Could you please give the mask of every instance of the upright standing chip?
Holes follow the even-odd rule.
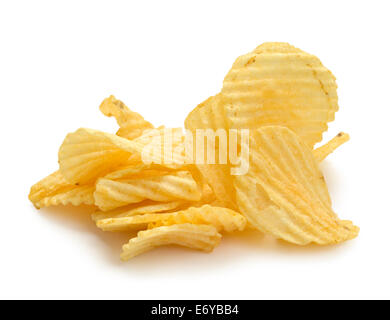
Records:
[[[270,126],[252,131],[250,141],[251,150],[250,161],[250,168],[248,174],[235,177],[236,196],[240,212],[244,214],[250,223],[259,230],[284,240],[300,245],[315,243],[322,245],[338,243],[358,236],[359,229],[349,221],[340,220],[331,208],[331,203],[325,181],[311,150],[307,146],[297,135],[287,128],[275,126]]]
[[[313,148],[315,143],[321,141],[323,132],[327,130],[327,122],[334,120],[334,115],[338,108],[337,87],[334,76],[323,66],[318,58],[288,44],[284,43],[265,43],[256,48],[253,52],[239,57],[225,78],[221,92],[197,106],[187,117],[185,121],[185,127],[195,133],[197,129],[211,129],[215,131],[222,129],[226,132],[230,129],[256,129],[263,126],[276,125],[288,127],[300,136],[309,147]],[[197,165],[202,174],[213,189],[219,202],[230,208],[236,209],[229,160],[227,164],[222,163],[212,164],[203,163]],[[215,152],[219,151],[218,144]]]
[[[334,120],[334,116],[338,108],[337,86],[333,74],[323,66],[318,58],[286,43],[264,43],[248,54],[239,57],[225,78],[221,94],[226,98],[224,102],[226,115],[232,128],[240,128],[255,129],[261,126],[278,125],[287,127],[299,135],[309,147],[313,148],[314,144],[322,140],[322,133],[327,130],[327,123]]]
[[[221,95],[217,95],[212,97],[211,97],[196,107],[187,117],[185,121],[185,127],[189,129],[195,137],[199,129],[207,130],[210,129],[215,132],[219,129],[223,129],[226,133],[229,129],[229,125],[226,121],[224,106],[221,100]],[[219,159],[215,158],[216,160],[214,164],[208,164],[204,158],[202,162],[197,163],[197,167],[213,190],[221,205],[234,209],[236,209],[234,194],[233,181],[230,172],[229,159],[227,159],[227,164],[219,163]],[[221,144],[219,142],[217,138],[215,141],[215,153],[216,155],[220,153]],[[195,145],[193,158],[196,163],[196,153],[204,150],[201,150],[196,150],[196,145]],[[206,154],[207,150],[202,153]],[[228,152],[227,150],[222,152]]]

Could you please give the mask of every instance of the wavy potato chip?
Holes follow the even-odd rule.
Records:
[[[332,153],[340,146],[350,140],[350,136],[346,133],[342,132],[340,132],[337,136],[332,139],[322,146],[314,150],[313,152],[316,159],[319,162],[323,161],[326,157]]]
[[[241,212],[245,215],[250,223],[261,231],[295,244],[302,245],[313,243],[322,245],[339,243],[354,238],[358,235],[359,229],[349,221],[340,220],[332,210],[331,203],[325,181],[311,150],[307,146],[296,134],[287,128],[276,126],[270,126],[251,131],[250,141],[251,149],[249,173],[246,175],[235,177],[236,198]]]
[[[97,182],[94,196],[96,205],[103,211],[111,210],[128,204],[142,201],[148,199],[155,201],[167,202],[179,200],[195,201],[199,201],[202,196],[201,190],[192,176],[190,172],[186,171],[171,172],[146,171],[139,174],[128,179],[113,180],[104,178],[100,178]]]
[[[117,99],[112,95],[104,100],[101,104],[99,109],[105,116],[110,117],[114,116],[120,128],[116,134],[124,138],[132,140],[142,135],[145,130],[154,128],[153,125],[148,122],[139,114],[130,110],[123,102]]]
[[[221,98],[220,94],[215,96],[211,97],[196,107],[187,117],[185,121],[185,127],[195,134],[197,129],[211,129],[215,131],[219,129],[228,130],[229,126],[225,119],[226,118],[223,104],[220,102]],[[229,208],[236,209],[234,198],[235,191],[234,190],[232,177],[230,173],[230,166],[227,164],[221,164],[217,162],[216,164],[207,164],[205,160],[203,163],[198,163],[197,167],[209,185],[210,185],[221,205]],[[215,154],[219,154],[220,150],[220,145],[216,138]]]
[[[142,145],[143,149],[142,158],[143,162],[149,164],[161,164],[168,168],[178,169],[187,166],[185,151],[185,143],[184,145],[185,136],[181,128],[169,128],[161,127],[159,128],[150,130],[146,130],[143,134],[134,140],[137,144]]]
[[[184,223],[201,224],[212,225],[220,232],[227,232],[242,231],[246,228],[247,221],[245,217],[239,213],[228,208],[218,207],[207,205],[200,207],[192,207],[176,213],[167,214],[162,218],[150,223],[148,227],[153,228],[161,226],[165,226]]]
[[[135,153],[139,155],[142,151],[142,146],[132,141],[107,133],[96,130],[81,128],[75,132],[67,135],[59,151],[59,159],[60,171],[68,182],[75,184],[86,184],[95,182],[98,177],[103,176],[118,167],[125,164],[131,155]]]
[[[94,199],[93,194],[95,189],[94,185],[78,186],[68,183],[59,171],[56,171],[31,187],[29,198],[37,209],[44,207],[71,204],[75,206],[83,204],[90,205],[94,205]]]
[[[207,252],[211,252],[214,248],[218,246],[222,237],[213,226],[203,225],[182,224],[180,225],[164,226],[157,228],[139,232],[136,238],[131,239],[128,244],[125,244],[122,248],[121,258],[124,262],[143,253],[147,252],[157,247],[171,245],[176,245],[190,248]]]
[[[246,218],[240,214],[227,208],[217,207],[213,207],[209,205],[205,205],[198,208],[192,207],[186,210],[170,213],[146,214],[129,217],[111,218],[97,221],[97,226],[104,231],[128,231],[140,229],[148,227],[153,228],[163,226],[167,226],[186,223],[197,224],[213,225],[219,232],[223,231],[227,232],[242,231],[246,228]]]
[[[313,148],[314,144],[322,140],[322,135],[327,129],[327,123],[334,120],[334,116],[338,108],[337,86],[333,74],[323,66],[318,58],[286,43],[264,43],[251,52],[238,58],[225,78],[221,92],[224,98],[225,111],[231,128],[242,128],[255,129],[261,126],[278,125],[287,127],[299,135],[309,147]]]
[[[181,201],[163,202],[157,202],[146,200],[141,203],[137,203],[109,211],[100,211],[96,212],[91,215],[92,219],[96,222],[99,220],[113,218],[130,217],[138,215],[142,215],[152,213],[157,213],[164,212],[176,209],[184,205],[186,202]]]

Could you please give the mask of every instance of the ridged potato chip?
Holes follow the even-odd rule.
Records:
[[[187,117],[185,121],[185,127],[195,135],[197,129],[211,129],[215,131],[219,129],[228,130],[229,125],[226,121],[224,107],[220,100],[221,96],[219,94],[215,96],[211,97],[196,107]],[[197,167],[202,174],[208,184],[210,185],[221,205],[229,208],[236,209],[234,198],[234,191],[232,177],[230,173],[230,168],[229,163],[225,164],[215,163],[217,164],[207,164],[205,160],[203,163],[198,163]],[[215,154],[219,154],[220,150],[220,145],[216,139],[215,150]]]
[[[130,110],[123,102],[117,99],[112,95],[107,98],[101,103],[100,108],[101,112],[108,117],[114,116],[120,128],[117,132],[117,135],[131,140],[136,138],[142,135],[145,130],[153,128],[153,125],[148,122],[139,114]]]
[[[331,203],[325,181],[311,150],[307,146],[296,134],[287,128],[276,126],[270,126],[252,130],[250,140],[251,151],[250,160],[250,168],[248,174],[235,177],[236,198],[241,212],[245,215],[250,223],[261,231],[295,244],[302,245],[313,243],[324,245],[337,243],[354,238],[358,235],[359,229],[349,221],[340,220],[331,208]]]
[[[29,198],[37,209],[44,207],[71,204],[75,206],[83,204],[90,205],[94,205],[94,199],[93,194],[95,189],[94,185],[78,186],[68,183],[59,171],[56,171],[31,187]]]
[[[138,215],[142,215],[152,213],[157,213],[164,212],[176,209],[184,205],[185,202],[181,201],[163,202],[157,202],[146,200],[141,203],[137,203],[109,211],[100,211],[96,212],[91,215],[92,219],[95,221],[112,218],[130,217]]]
[[[121,258],[124,262],[143,253],[147,252],[157,247],[169,245],[176,245],[186,247],[203,251],[210,252],[220,244],[221,236],[213,226],[205,225],[182,224],[180,225],[164,226],[157,228],[139,232],[136,238],[131,239],[128,244],[125,244],[122,248]]]
[[[169,172],[149,171],[145,171],[136,176],[125,179],[116,180],[101,178],[97,181],[95,194],[94,195],[96,205],[103,211],[107,211],[132,203],[136,203],[148,199],[155,201],[167,202],[179,200],[200,201],[202,194],[200,189],[190,172],[186,171]]]
[[[314,150],[314,155],[317,161],[319,162],[323,161],[326,157],[332,153],[340,146],[350,140],[350,136],[346,133],[342,132],[340,132],[337,136],[332,139],[322,146]]]
[[[213,207],[209,205],[205,205],[198,208],[192,207],[185,210],[171,213],[149,214],[140,215],[129,217],[111,218],[97,221],[97,226],[104,231],[126,231],[137,230],[148,227],[153,228],[163,226],[167,226],[186,223],[197,224],[213,225],[219,232],[223,231],[227,232],[242,231],[246,228],[246,218],[240,214],[227,208],[217,207]]]
[[[144,163],[153,164],[163,164],[165,167],[178,169],[187,165],[185,153],[185,146],[184,142],[185,136],[181,128],[169,128],[161,127],[159,128],[145,131],[142,135],[135,139],[134,142],[143,147],[142,159]]]
[[[63,175],[70,183],[82,185],[95,182],[97,178],[106,174],[118,167],[125,164],[131,155],[135,153],[140,154],[142,151],[142,147],[136,143],[112,134],[107,133],[96,130],[81,128],[75,132],[67,135],[59,151],[59,160],[60,170]]]
[[[337,86],[333,74],[323,66],[318,58],[286,43],[264,43],[251,52],[238,58],[225,78],[221,92],[224,98],[225,111],[231,128],[240,128],[255,129],[261,126],[278,125],[287,127],[296,133],[311,148],[318,142],[322,140],[322,133],[327,130],[327,123],[334,120],[334,116],[338,108]]]

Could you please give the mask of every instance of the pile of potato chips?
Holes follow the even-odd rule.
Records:
[[[123,248],[121,258],[126,260],[159,246],[178,245],[210,252],[220,243],[222,233],[242,231],[251,228],[298,245],[313,243],[323,245],[338,243],[356,237],[360,229],[351,222],[339,219],[333,210],[324,177],[319,168],[319,163],[350,137],[342,132],[320,148],[314,149],[314,145],[322,140],[322,135],[338,109],[337,85],[331,72],[323,66],[318,58],[285,43],[264,43],[251,52],[238,58],[225,78],[220,92],[197,106],[185,120],[185,128],[194,133],[200,129],[224,130],[249,129],[249,145],[239,145],[240,152],[249,148],[248,171],[241,175],[231,175],[232,163],[191,163],[182,160],[186,135],[179,128],[169,129],[174,136],[171,161],[162,162],[143,159],[144,150],[157,135],[163,136],[167,129],[163,127],[156,128],[139,114],[129,110],[124,103],[111,96],[102,102],[100,109],[103,114],[116,119],[120,129],[114,134],[83,128],[67,135],[59,151],[59,170],[32,186],[29,198],[36,208],[58,205],[89,205],[97,207],[91,218],[102,231],[137,233]],[[215,153],[220,152],[221,144],[215,143]],[[165,150],[162,137],[161,153]]]

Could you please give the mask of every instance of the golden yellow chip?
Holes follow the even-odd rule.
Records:
[[[118,136],[129,139],[134,139],[142,135],[145,130],[153,128],[153,125],[148,122],[139,114],[130,110],[123,102],[117,99],[112,95],[107,98],[101,103],[100,108],[101,112],[105,115],[109,117],[114,116],[120,128],[117,133]]]
[[[181,201],[163,202],[156,202],[147,200],[140,203],[134,204],[123,207],[109,211],[104,212],[100,211],[96,212],[91,215],[92,219],[95,221],[111,218],[130,217],[138,215],[142,215],[151,213],[155,213],[164,212],[176,209],[184,205],[186,202]]]
[[[192,207],[176,213],[172,213],[162,214],[165,216],[149,223],[149,228],[153,228],[161,226],[165,226],[184,223],[201,224],[213,225],[219,232],[225,231],[226,232],[242,231],[246,228],[247,221],[245,217],[239,213],[230,209],[221,207],[217,207],[209,205],[205,205],[201,207]]]
[[[276,125],[288,127],[301,137],[308,146],[313,148],[314,144],[322,140],[322,133],[327,130],[327,123],[334,120],[334,116],[338,108],[337,86],[333,74],[323,66],[318,58],[286,43],[264,43],[251,52],[238,58],[225,78],[221,92],[224,98],[225,112],[231,128],[255,129],[261,126]]]
[[[111,180],[122,179],[127,178],[140,173],[144,170],[148,169],[151,166],[148,166],[142,163],[138,162],[134,164],[130,164],[120,167],[104,176],[107,179],[113,179]]]
[[[161,127],[159,128],[145,131],[142,135],[135,139],[134,142],[143,147],[142,160],[146,163],[161,164],[168,168],[178,169],[187,165],[185,154],[185,146],[184,142],[185,136],[181,128],[169,128]]]
[[[51,206],[73,204],[71,205],[77,206],[82,204],[91,205],[95,204],[93,195],[95,188],[93,185],[79,186],[73,185],[67,182],[60,172],[56,171],[31,187],[29,198],[36,208],[39,208]]]
[[[352,222],[340,220],[332,210],[331,203],[325,181],[311,150],[299,138],[295,133],[285,127],[271,126],[251,131],[250,141],[251,150],[250,159],[250,168],[248,174],[235,177],[236,196],[240,210],[247,218],[249,222],[259,230],[295,244],[305,245],[313,242],[322,245],[338,243],[356,237],[359,231],[358,227],[353,226]]]
[[[215,164],[208,164],[205,158],[202,163],[198,161],[197,166],[202,175],[213,190],[220,204],[229,208],[236,209],[236,206],[234,197],[235,193],[234,191],[232,177],[230,174],[230,166],[225,164],[220,164],[217,158],[216,159]],[[195,135],[198,129],[211,129],[215,131],[219,129],[229,130],[229,127],[225,120],[225,116],[223,104],[221,102],[221,95],[217,95],[210,98],[196,107],[187,117],[185,121],[185,127],[191,131]],[[222,149],[222,146],[216,138],[215,151],[216,156],[220,153],[220,146]]]
[[[337,136],[332,139],[322,146],[314,150],[314,155],[317,161],[319,162],[323,161],[326,157],[332,153],[340,146],[348,141],[349,141],[350,137],[347,133],[340,132]]]
[[[143,229],[147,227],[152,228],[186,223],[197,224],[213,225],[219,232],[224,231],[228,232],[241,231],[245,229],[246,225],[246,218],[240,214],[227,208],[215,207],[209,205],[205,205],[198,208],[192,207],[186,210],[170,213],[148,214],[134,216],[130,217],[110,218],[97,221],[97,226],[105,231],[127,231]]]
[[[122,247],[121,260],[126,261],[136,256],[149,251],[157,247],[169,245],[176,245],[190,248],[207,252],[210,252],[220,244],[221,236],[213,226],[203,225],[182,224],[180,225],[165,226],[145,231],[139,232],[137,237],[132,239]]]
[[[104,178],[100,178],[97,182],[94,196],[96,205],[103,211],[107,211],[132,203],[136,203],[148,199],[155,201],[167,202],[180,200],[195,201],[199,201],[202,195],[201,190],[192,176],[189,171],[167,172],[163,172],[159,173],[155,171],[143,172],[136,176],[127,179],[113,180]]]
[[[97,178],[106,174],[118,167],[125,164],[132,153],[140,154],[142,151],[142,147],[136,143],[112,134],[90,129],[81,128],[75,132],[67,135],[59,151],[59,158],[60,170],[63,175],[70,183],[82,185],[83,184],[93,183]]]

